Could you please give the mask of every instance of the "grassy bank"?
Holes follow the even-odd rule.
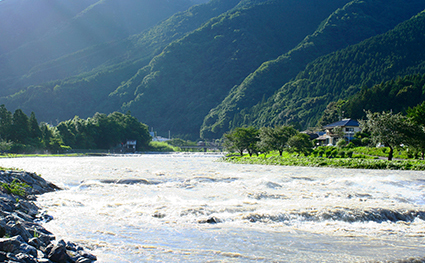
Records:
[[[250,164],[273,165],[296,166],[319,167],[349,168],[356,169],[379,169],[402,170],[425,170],[425,161],[419,160],[396,160],[390,161],[381,159],[365,158],[331,158],[306,156],[299,156],[288,154],[284,154],[282,157],[277,155],[272,155],[268,157],[260,156],[255,156],[251,157],[247,156],[232,156],[222,158],[227,162],[242,164]]]

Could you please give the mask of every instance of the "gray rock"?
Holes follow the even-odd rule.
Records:
[[[202,219],[198,221],[198,223],[203,224],[214,224],[221,223],[221,220],[215,217],[211,217],[207,219]]]
[[[7,252],[7,256],[6,254],[8,261],[6,262],[11,263],[15,263],[13,262],[21,263],[25,261],[20,261],[15,255],[15,254],[9,252],[8,254]]]
[[[34,247],[35,248],[39,249],[41,247],[42,243],[37,237],[33,237],[35,238],[32,238],[28,240],[28,244]]]
[[[51,242],[50,244],[45,247],[42,247],[40,248],[42,252],[46,255],[49,255],[52,250],[54,246]]]
[[[16,237],[8,238],[0,238],[0,251],[14,253],[19,253],[21,244],[25,242],[22,238],[21,236],[14,236]]]
[[[48,255],[48,259],[54,262],[61,263],[67,263],[69,257],[67,253],[65,241],[64,243],[63,240],[61,240],[54,246]]]
[[[20,254],[15,255],[15,257],[19,262],[32,263],[36,263],[38,262],[36,258],[31,255],[23,253],[18,253]]]
[[[24,242],[26,242],[31,238],[34,236],[20,223],[19,222],[15,224],[11,222],[8,222],[7,227],[10,229],[7,229],[8,233],[13,236],[20,236],[23,238]]]
[[[0,209],[3,211],[12,212],[14,210],[14,206],[11,202],[7,200],[7,201],[3,199],[0,199]]]
[[[92,261],[96,261],[97,259],[97,257],[83,250],[80,250],[79,253],[82,257],[86,258]]]
[[[56,238],[39,223],[44,222],[54,219],[45,213],[39,214],[39,209],[33,201],[36,199],[34,195],[59,190],[56,186],[46,181],[36,174],[17,171],[0,171],[0,183],[10,183],[16,180],[19,182],[28,184],[31,187],[25,188],[26,196],[18,196],[0,191],[0,261],[10,263],[16,262],[21,263],[69,263],[73,262],[84,263],[96,261],[96,256],[89,253],[85,252],[83,248],[74,243],[70,242],[66,243],[62,240],[55,245],[50,242]],[[5,236],[14,236],[11,238],[1,238]]]
[[[76,244],[72,242],[67,242],[66,245],[66,249],[72,251],[76,252],[78,251],[82,251],[83,249],[83,248]]]
[[[0,262],[3,262],[7,260],[7,253],[2,251],[0,251]]]
[[[36,248],[26,243],[21,243],[19,250],[23,253],[30,255],[36,258],[38,255],[38,253]]]

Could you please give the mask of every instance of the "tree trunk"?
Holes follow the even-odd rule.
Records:
[[[283,150],[279,150],[279,155],[282,156],[283,152]]]
[[[390,162],[393,158],[393,147],[391,146],[389,146],[390,151],[389,152],[388,159]]]

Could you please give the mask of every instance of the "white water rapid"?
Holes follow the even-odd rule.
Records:
[[[98,258],[98,262],[373,262],[402,260],[411,258],[422,259],[425,255],[425,172],[359,170],[230,164],[216,161],[219,157],[184,154],[170,155],[133,155],[110,157],[60,157],[0,159],[0,166],[18,168],[35,173],[65,189],[38,197],[38,203],[53,219],[44,226],[58,237],[81,244],[89,248]]]

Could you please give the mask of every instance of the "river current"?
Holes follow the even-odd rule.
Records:
[[[65,190],[38,196],[38,205],[55,219],[44,225],[59,238],[79,243],[89,248],[98,258],[98,262],[381,262],[425,258],[425,173],[408,171],[384,171],[230,164],[217,161],[218,155],[175,154],[171,155],[128,155],[109,157],[56,157],[0,159],[0,166],[17,168],[36,173]]]

